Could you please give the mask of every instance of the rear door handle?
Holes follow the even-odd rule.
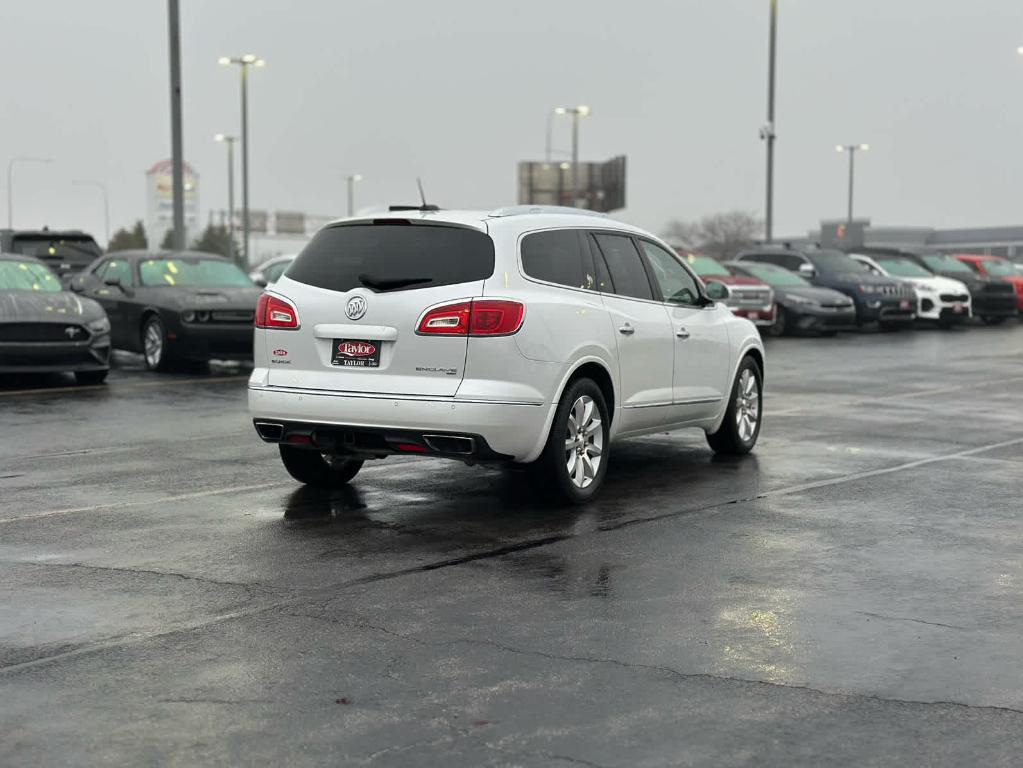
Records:
[[[635,333],[635,329],[629,323],[625,323],[624,325],[619,327],[618,331],[624,335],[631,335]]]
[[[690,332],[684,327],[680,326],[676,332],[676,336],[680,339],[684,340],[690,338]]]

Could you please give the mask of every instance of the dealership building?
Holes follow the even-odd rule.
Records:
[[[896,226],[873,227],[868,220],[860,219],[850,223],[842,221],[823,221],[819,229],[808,232],[807,239],[827,247],[853,247],[859,245],[897,248],[912,251],[983,254],[1008,257],[1018,261],[1023,260],[1023,226],[941,229],[928,227]]]

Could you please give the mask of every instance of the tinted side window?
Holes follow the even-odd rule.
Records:
[[[578,230],[556,230],[529,234],[524,237],[521,244],[522,265],[525,274],[536,279],[576,288],[591,289],[595,286],[592,271],[586,263],[580,237]]]
[[[665,302],[694,306],[700,304],[700,294],[696,278],[692,276],[676,257],[653,243],[641,240],[639,243],[644,255],[659,286]]]
[[[653,299],[653,293],[639,254],[629,237],[620,235],[594,234],[594,238],[605,261],[613,283],[615,293],[624,296],[643,299]]]
[[[780,254],[749,254],[744,256],[742,260],[754,261],[755,262],[773,264],[779,266],[785,266],[783,258]]]
[[[345,292],[364,285],[375,291],[410,290],[484,280],[494,275],[495,251],[493,239],[481,231],[453,226],[411,223],[406,220],[386,220],[381,223],[333,226],[320,230],[287,270],[289,279],[330,290]]]

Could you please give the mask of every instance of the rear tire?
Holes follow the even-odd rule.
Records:
[[[286,469],[294,479],[307,485],[322,488],[335,488],[343,486],[355,477],[364,463],[362,460],[331,458],[326,457],[318,451],[281,444],[279,448],[282,461]]]
[[[787,325],[788,321],[786,312],[782,306],[776,304],[775,313],[775,320],[769,328],[769,335],[776,337],[784,336],[788,331]]]
[[[85,371],[75,372],[76,384],[84,386],[99,385],[105,382],[108,374],[107,370],[99,371]]]
[[[609,458],[609,418],[603,392],[592,379],[581,378],[570,383],[563,394],[556,411],[545,448],[535,465],[542,477],[544,488],[559,499],[572,504],[580,504],[591,500],[602,486]]]
[[[707,434],[707,442],[716,454],[741,455],[749,453],[756,443],[762,422],[762,374],[759,367],[753,358],[746,356],[739,366],[723,421],[717,432]]]

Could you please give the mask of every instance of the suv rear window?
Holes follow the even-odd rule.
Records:
[[[523,270],[527,276],[548,282],[575,288],[592,289],[593,285],[592,268],[585,265],[580,233],[576,230],[559,230],[531,233],[522,239],[521,252]]]
[[[484,280],[494,275],[495,255],[493,240],[483,232],[465,228],[428,224],[412,224],[404,220],[390,221],[376,224],[343,225],[326,228],[318,232],[286,272],[288,278],[320,288],[343,292],[362,286],[378,292],[408,290]]]

